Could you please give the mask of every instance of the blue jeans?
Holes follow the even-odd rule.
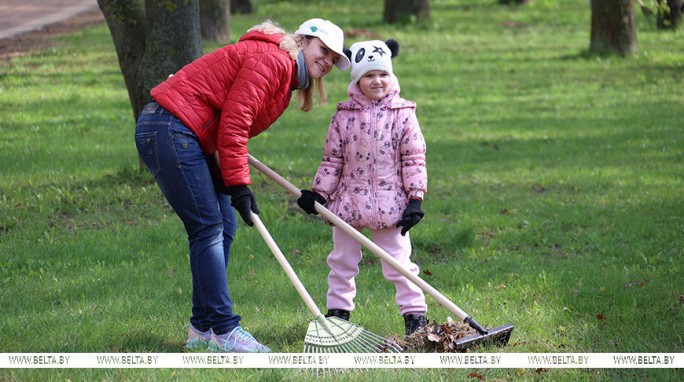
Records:
[[[153,101],[145,106],[138,119],[135,135],[136,147],[141,158],[155,179],[161,191],[183,223],[188,236],[192,277],[192,315],[190,321],[198,330],[205,331],[212,329],[218,334],[226,333],[239,325],[240,316],[233,314],[228,288],[227,269],[231,245],[237,229],[237,216],[231,204],[230,197],[215,190],[210,169],[210,156],[204,155],[195,134],[171,113]]]

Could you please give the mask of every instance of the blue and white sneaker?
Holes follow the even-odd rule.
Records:
[[[271,352],[271,349],[261,344],[249,333],[243,330],[242,326],[238,326],[229,333],[221,335],[216,335],[212,330],[211,338],[208,347],[211,352],[226,352],[231,353],[235,352],[240,353],[266,353]]]
[[[204,332],[198,330],[191,324],[189,324],[188,335],[186,342],[186,348],[191,350],[195,350],[199,349],[206,348],[211,340],[211,330]]]

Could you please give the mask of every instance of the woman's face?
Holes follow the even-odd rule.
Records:
[[[302,50],[310,77],[314,79],[320,79],[331,71],[333,66],[339,58],[339,55],[330,49],[317,37],[307,38],[306,37],[302,39]]]

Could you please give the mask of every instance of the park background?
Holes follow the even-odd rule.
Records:
[[[272,18],[292,32],[307,17],[333,19],[347,31],[346,45],[368,38],[396,38],[402,45],[394,66],[405,98],[418,102],[418,115],[428,146],[429,193],[424,203],[426,218],[410,232],[422,277],[483,324],[494,326],[510,323],[516,325],[508,347],[483,349],[489,352],[682,352],[684,345],[682,250],[684,228],[682,107],[684,103],[684,45],[680,31],[659,31],[651,18],[637,12],[637,53],[628,57],[588,54],[591,12],[586,0],[535,1],[523,7],[503,6],[496,1],[432,1],[429,23],[383,24],[381,2],[258,1],[252,14],[232,16],[231,29],[234,39],[265,18]],[[140,172],[132,138],[134,120],[108,28],[103,24],[54,41],[53,47],[0,63],[0,344],[5,352],[182,352],[190,306],[190,279],[184,230],[147,173]],[[254,228],[242,227],[235,242],[230,267],[231,292],[246,329],[277,352],[299,352],[310,315]],[[302,188],[308,187],[318,164],[327,126],[337,101],[344,99],[349,73],[334,72],[325,78],[331,102],[304,114],[292,107],[273,127],[249,143],[250,153]],[[327,268],[324,260],[331,247],[329,226],[301,213],[289,194],[256,172],[252,179],[264,222],[321,308],[324,303]],[[681,380],[681,370],[594,369],[436,370],[380,370],[338,375],[337,380]],[[312,377],[294,370],[1,370],[0,379],[15,380],[182,380],[191,379],[300,380]],[[400,335],[404,326],[393,300],[393,287],[382,278],[377,258],[367,252],[357,283],[359,290],[353,321],[382,336]],[[431,319],[443,323],[450,314],[429,298]],[[205,52],[219,46],[206,41]]]

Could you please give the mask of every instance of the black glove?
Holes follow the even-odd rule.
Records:
[[[414,226],[419,223],[424,216],[424,212],[421,210],[422,202],[421,200],[411,199],[408,204],[408,205],[403,214],[402,219],[396,226],[397,228],[402,227],[401,234],[403,236]]]
[[[306,190],[301,190],[301,196],[298,198],[297,203],[299,207],[309,214],[319,214],[315,209],[315,201],[325,206],[326,202],[324,197],[314,191]]]
[[[250,211],[259,214],[259,211],[257,207],[255,196],[247,186],[234,186],[225,188],[225,193],[231,196],[232,205],[238,212],[245,223],[250,226],[253,226],[253,222],[250,215]]]

